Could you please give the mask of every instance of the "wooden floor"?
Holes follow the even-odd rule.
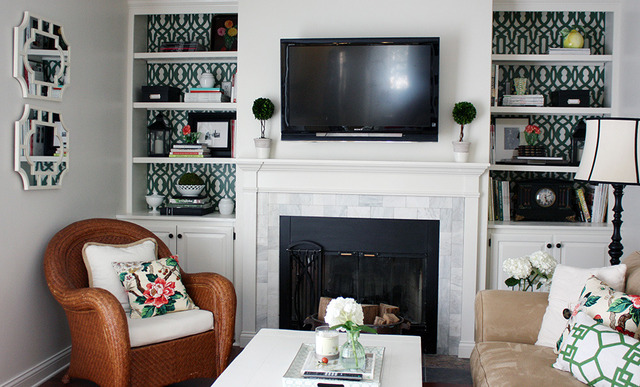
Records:
[[[460,359],[454,356],[432,355],[423,355],[423,380],[429,380],[422,383],[422,387],[472,387],[469,369],[468,359]],[[65,369],[40,385],[46,387],[95,387],[99,385],[89,381],[78,379],[73,379],[69,384],[65,385],[61,380],[66,372]],[[216,379],[204,378],[199,379],[194,379],[171,385],[171,387],[210,387]],[[231,357],[233,359],[241,352],[241,348],[237,347],[233,347]]]

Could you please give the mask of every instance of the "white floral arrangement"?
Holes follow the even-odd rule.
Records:
[[[502,270],[510,276],[504,283],[513,289],[517,286],[519,290],[525,291],[537,289],[550,284],[557,262],[550,254],[542,251],[536,251],[530,255],[517,258],[510,258],[504,261]]]
[[[349,298],[337,297],[329,302],[326,309],[325,322],[333,329],[337,329],[341,331],[346,331],[350,332],[359,331],[366,331],[374,333],[376,331],[364,324],[364,316],[362,306],[356,302],[353,298]]]

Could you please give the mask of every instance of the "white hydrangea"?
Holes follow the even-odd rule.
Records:
[[[537,268],[540,272],[545,275],[550,277],[553,273],[557,264],[556,260],[549,254],[545,252],[541,251],[536,251],[529,256],[529,259],[533,267]]]
[[[505,273],[512,277],[516,279],[520,279],[527,278],[531,274],[532,268],[531,262],[529,261],[528,257],[524,257],[512,258],[506,259],[503,263],[503,269]]]
[[[364,322],[364,318],[362,306],[356,302],[353,298],[347,298],[339,297],[330,301],[326,309],[325,322],[329,324],[329,326],[341,325],[349,321],[358,325],[362,325]]]

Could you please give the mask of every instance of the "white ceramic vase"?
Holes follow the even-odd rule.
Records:
[[[231,198],[226,197],[222,199],[218,203],[220,214],[225,215],[230,215],[233,213],[234,207],[234,202]]]
[[[467,142],[455,141],[452,142],[453,147],[454,159],[457,162],[467,162],[469,154],[469,151],[471,143]]]
[[[206,72],[201,74],[199,78],[200,86],[200,87],[205,88],[209,88],[213,87],[214,81],[214,77],[212,73],[211,73]]]
[[[269,158],[270,154],[271,140],[270,138],[256,138],[255,137],[254,142],[256,149],[257,154],[257,158],[261,159],[265,159]]]

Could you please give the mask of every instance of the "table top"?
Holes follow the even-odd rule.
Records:
[[[282,377],[289,367],[302,343],[315,344],[314,331],[302,331],[271,329],[262,329],[256,335],[213,384],[213,387],[278,387],[282,386]],[[384,335],[362,334],[359,339],[364,346],[385,346],[381,385],[383,387],[399,386],[410,387],[422,387],[422,377],[421,373],[422,362],[420,337],[405,335]],[[346,333],[340,333],[340,343],[344,343],[346,339]]]

